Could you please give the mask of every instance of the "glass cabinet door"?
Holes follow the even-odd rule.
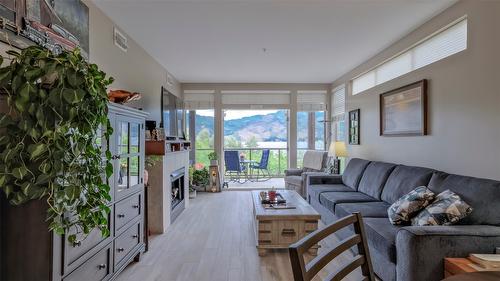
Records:
[[[116,131],[116,156],[117,164],[115,180],[115,195],[120,198],[142,186],[143,177],[142,174],[143,167],[142,150],[142,123],[131,118],[123,118],[117,117],[115,129]]]

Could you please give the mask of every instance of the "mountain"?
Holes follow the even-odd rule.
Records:
[[[254,137],[256,141],[274,142],[287,141],[287,112],[282,110],[274,113],[263,115],[257,115],[224,121],[224,134],[226,137],[231,136],[238,141],[247,142]],[[196,115],[196,132],[199,132],[204,129],[208,130],[210,135],[214,135],[214,117],[198,115]],[[307,140],[308,114],[307,112],[298,112],[298,140]],[[322,134],[320,130],[316,130],[317,138]]]

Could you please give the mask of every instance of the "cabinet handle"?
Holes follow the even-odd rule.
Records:
[[[295,235],[295,230],[293,229],[282,229],[282,235]]]
[[[139,205],[134,205],[132,206],[134,209],[138,209],[139,207]]]
[[[110,158],[113,160],[119,159],[122,157],[119,155],[114,155]]]
[[[123,218],[126,216],[123,214],[118,214],[117,217],[119,218]]]
[[[107,267],[106,264],[101,264],[97,266],[99,267],[98,268],[99,270],[104,269]]]
[[[136,239],[137,237],[138,239],[138,235],[133,235],[132,238]]]
[[[118,253],[119,252],[122,252],[126,249],[122,248],[117,248]]]
[[[81,241],[77,241],[73,242],[73,247],[80,247],[81,245]]]

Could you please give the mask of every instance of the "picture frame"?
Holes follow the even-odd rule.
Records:
[[[360,145],[360,109],[357,109],[349,111],[349,125],[348,123],[349,129],[348,127],[349,133],[349,144],[352,145]]]
[[[425,79],[387,92],[380,95],[380,136],[422,136],[427,135],[428,131],[427,124],[427,80]]]

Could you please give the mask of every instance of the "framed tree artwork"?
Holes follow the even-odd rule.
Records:
[[[349,144],[352,145],[359,145],[360,143],[360,109],[356,109],[349,112]]]
[[[385,93],[380,95],[380,136],[416,136],[427,135],[427,81],[425,79]]]

